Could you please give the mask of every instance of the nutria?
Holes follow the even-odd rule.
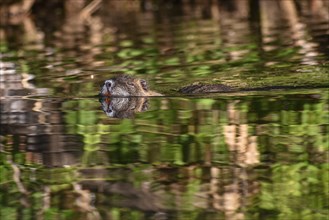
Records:
[[[100,102],[101,102],[103,111],[110,117],[119,118],[133,118],[136,112],[143,112],[147,110],[149,106],[147,97],[152,96],[163,96],[162,94],[149,90],[147,82],[142,79],[138,79],[128,75],[120,75],[105,81],[100,92]],[[194,83],[194,84],[186,86],[178,90],[180,92],[186,94],[201,94],[221,92],[253,91],[264,91],[276,89],[286,89],[311,88],[306,86],[272,86],[256,88],[241,88],[239,89],[221,84],[210,84]]]
[[[100,95],[104,96],[125,97],[135,97],[156,96],[162,96],[162,94],[149,90],[148,85],[146,81],[142,79],[138,79],[128,75],[120,75],[118,76],[105,81],[100,91]]]
[[[106,80],[101,88],[100,95],[103,96],[126,97],[130,97],[159,96],[163,96],[163,95],[154,91],[149,90],[148,85],[146,81],[142,79],[138,79],[128,75],[119,75],[119,76]],[[186,94],[200,94],[218,92],[227,92],[236,91],[233,88],[222,84],[208,84],[197,83],[184,87],[178,90],[180,92]]]
[[[105,81],[101,89],[100,94],[101,96],[128,97],[134,97],[159,96],[163,96],[163,95],[154,91],[149,90],[148,85],[146,81],[142,79],[138,79],[128,75],[123,74],[113,78]],[[284,89],[301,89],[320,88],[324,88],[320,86],[302,86],[304,85],[296,86],[295,85],[289,86],[270,86],[251,88],[236,88],[221,84],[211,84],[195,83],[179,89],[178,92],[186,94],[198,94],[232,92],[238,92],[245,91],[243,92],[252,91],[264,91]]]

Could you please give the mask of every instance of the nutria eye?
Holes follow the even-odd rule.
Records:
[[[111,80],[106,80],[105,82],[105,86],[109,88],[112,86],[113,86],[113,80],[109,79]]]
[[[130,82],[128,82],[126,83],[130,86],[134,86],[134,83]]]

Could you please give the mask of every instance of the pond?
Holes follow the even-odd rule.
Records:
[[[249,0],[245,1],[146,1],[76,0],[32,1],[28,14],[14,11],[27,1],[7,1],[0,11],[4,13],[0,23],[0,90],[1,94],[0,149],[0,219],[111,219],[118,220],[147,219],[268,220],[326,220],[329,214],[329,49],[328,42],[329,12],[323,9],[329,6],[326,0],[276,1]],[[147,81],[151,89],[165,95],[157,97],[100,97],[98,94],[103,81],[120,74],[129,74]],[[190,95],[177,92],[181,87],[200,82],[210,84],[220,83],[237,89],[231,92]],[[109,108],[116,103],[125,103],[125,108],[112,113]]]

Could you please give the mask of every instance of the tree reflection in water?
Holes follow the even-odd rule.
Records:
[[[7,1],[1,6],[0,33],[1,40],[0,69],[1,114],[0,131],[0,219],[26,218],[37,219],[264,219],[326,219],[328,203],[328,89],[244,92],[231,94],[214,94],[201,97],[178,97],[111,99],[100,99],[104,113],[96,96],[100,83],[116,73],[129,73],[148,78],[156,90],[168,92],[194,82],[204,81],[242,87],[281,86],[328,86],[328,52],[327,48],[328,2],[323,0],[277,1],[250,0],[246,1],[114,1],[108,0],[40,1]],[[110,110],[123,119],[109,118]]]

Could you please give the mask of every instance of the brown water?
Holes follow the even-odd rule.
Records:
[[[0,29],[1,112],[0,161],[0,219],[111,219],[120,220],[143,219],[159,219],[292,220],[308,219],[326,220],[329,214],[329,136],[329,108],[328,13],[325,9],[326,1],[299,1],[295,4],[291,1],[217,1],[164,3],[147,1],[103,1],[92,14],[86,13],[84,1],[75,0],[64,3],[60,1],[36,2],[30,15],[15,14],[2,19]],[[100,99],[97,94],[103,81],[120,73],[128,73],[148,80],[151,88],[167,96],[154,98]],[[286,89],[211,94],[189,96],[178,93],[176,89],[194,82],[221,83],[239,88],[281,87]],[[129,108],[117,108],[124,102]]]

